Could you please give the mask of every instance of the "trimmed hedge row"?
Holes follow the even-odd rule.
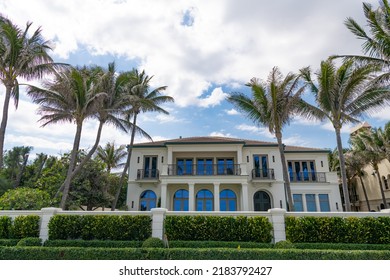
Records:
[[[100,215],[87,216],[71,215],[56,215],[50,219],[49,226],[49,240],[62,239],[77,239],[90,240],[94,239],[103,240],[144,240],[151,236],[151,225],[152,219],[148,216],[132,216],[124,215],[120,216]]]
[[[169,249],[155,248],[151,249],[139,248],[129,248],[125,249],[113,248],[69,248],[47,247],[0,247],[0,260],[150,260],[148,259],[157,260],[390,260],[390,251],[369,251],[371,250],[359,251],[323,250],[276,249],[223,249],[219,248],[207,249],[199,249],[177,248]]]
[[[39,237],[39,225],[40,217],[37,215],[30,215],[26,216],[17,216],[12,221],[11,217],[5,216],[0,216],[0,239],[19,239],[27,237]]]
[[[208,240],[213,241],[243,241],[269,243],[272,239],[272,225],[266,217],[243,217],[245,216],[235,217],[203,216],[198,215],[200,216],[167,216],[165,219],[165,232],[169,241],[174,240],[187,240],[204,241]]]
[[[316,217],[308,216],[306,217],[286,217],[286,239],[294,243],[309,243],[313,242],[318,243],[350,243],[363,244],[367,243],[372,244],[390,244],[390,217],[379,217],[375,218],[371,217],[358,218],[354,217],[340,218],[342,217]]]
[[[92,247],[96,248],[100,247],[105,248],[137,248],[142,246],[142,241],[125,241],[103,240],[82,240],[79,239],[75,240],[46,240],[43,245],[47,247]]]

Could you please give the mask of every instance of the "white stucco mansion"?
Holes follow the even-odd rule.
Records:
[[[286,208],[286,203],[280,155],[278,150],[277,143],[219,137],[191,137],[138,144],[134,145],[132,152],[127,199],[128,209],[132,211],[145,211],[158,206],[173,211],[266,211],[271,208]],[[342,207],[337,174],[329,171],[328,160],[328,150],[316,149],[303,147],[285,146],[285,152],[295,207],[296,211],[342,211]]]

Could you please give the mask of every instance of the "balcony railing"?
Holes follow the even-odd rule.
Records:
[[[289,172],[290,183],[291,182],[326,182],[326,177],[325,172]]]
[[[219,164],[214,164],[210,165],[187,165],[183,166],[175,165],[168,165],[168,176],[214,176],[235,175],[241,175],[241,169],[239,164],[225,164],[227,165]]]
[[[149,170],[142,169],[138,169],[137,172],[137,180],[158,180],[159,178],[159,170],[155,169],[147,169]]]
[[[255,180],[275,180],[274,169],[253,169],[252,172],[252,179]]]

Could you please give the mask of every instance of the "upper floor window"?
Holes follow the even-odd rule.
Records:
[[[197,175],[213,175],[213,159],[209,158],[207,159],[197,159]]]
[[[288,161],[288,169],[290,180],[290,181],[294,182],[295,181],[316,181],[315,162],[313,161]]]
[[[259,178],[268,178],[268,156],[266,155],[255,155],[253,156],[254,160],[254,177]]]
[[[144,178],[156,178],[158,173],[157,170],[157,156],[145,156],[144,159]]]
[[[305,195],[306,201],[307,211],[310,212],[316,212],[317,210],[315,195],[316,194],[307,194]]]
[[[193,173],[193,159],[187,158],[189,159],[177,159],[177,175],[192,175]]]
[[[204,189],[198,192],[196,196],[196,202],[197,206],[196,207],[197,211],[213,211],[214,207],[214,198],[212,192],[208,190]]]
[[[323,212],[330,212],[330,209],[329,198],[328,194],[319,194],[320,211]]]
[[[221,158],[217,159],[217,171],[218,175],[233,175],[234,173],[234,160],[231,158]]]
[[[140,211],[148,211],[152,209],[152,208],[156,208],[156,201],[157,197],[155,193],[153,191],[149,190],[145,191],[140,195]]]
[[[189,203],[188,205],[189,197],[189,193],[188,191],[184,189],[179,189],[181,190],[176,191],[174,195],[173,202],[173,210],[176,211],[188,211],[189,209]]]
[[[237,197],[235,193],[231,190],[230,189],[226,189],[220,192],[220,211],[236,211],[237,209]]]
[[[304,211],[303,206],[302,194],[293,194],[294,210],[298,212],[300,212]]]

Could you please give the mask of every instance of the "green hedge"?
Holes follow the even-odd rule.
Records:
[[[68,248],[46,247],[0,247],[0,260],[146,260],[150,259],[157,260],[255,260],[390,260],[390,251],[372,251],[368,250],[360,251],[322,250],[279,249],[224,249],[220,248],[202,249],[175,248],[171,249],[155,248],[151,249],[131,248],[122,249],[116,248]]]
[[[390,217],[366,217],[362,218],[350,217],[345,218],[337,217],[316,217],[308,216],[306,217],[286,217],[286,239],[294,243],[308,243],[312,242],[319,243],[332,243],[381,244],[390,244]]]
[[[256,249],[263,248],[272,248],[274,244],[268,243],[249,242],[229,241],[230,242],[224,241],[182,241],[176,240],[178,241],[172,241],[168,242],[169,248],[258,248]]]
[[[165,232],[169,241],[172,240],[187,240],[204,241],[208,240],[213,241],[245,241],[269,243],[272,239],[272,225],[266,217],[230,217],[208,216],[167,216],[165,219]]]
[[[79,239],[90,240],[94,239],[103,240],[138,240],[142,241],[151,236],[151,218],[148,216],[133,216],[125,215],[121,216],[101,215],[86,216],[68,215],[57,215],[52,217],[49,223],[49,240],[62,239]]]
[[[0,246],[16,246],[19,241],[19,239],[0,239]]]
[[[82,240],[78,239],[76,240],[47,240],[44,242],[44,246],[49,247],[93,247],[98,248],[96,247],[111,248],[137,248],[142,246],[142,241],[125,241],[103,240]]]
[[[0,238],[9,239],[7,238],[19,239],[29,237],[39,237],[39,225],[40,217],[37,215],[29,215],[25,216],[18,216],[13,220],[7,216],[0,216]]]

